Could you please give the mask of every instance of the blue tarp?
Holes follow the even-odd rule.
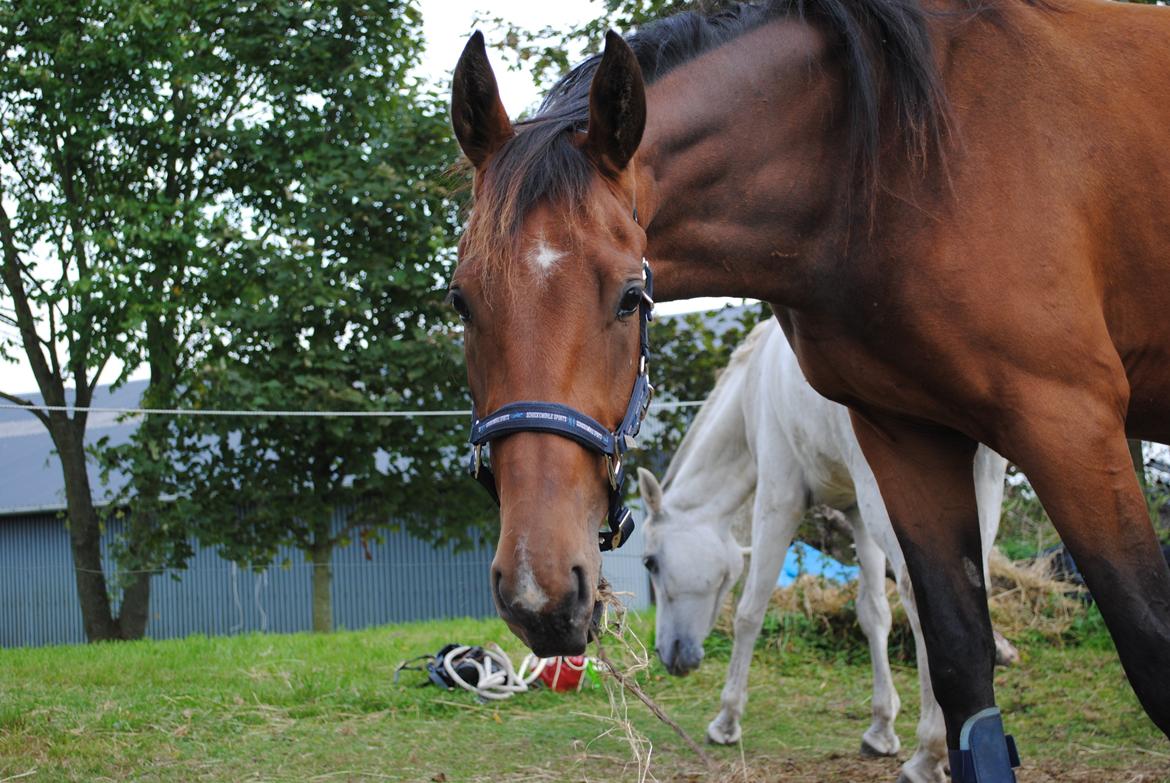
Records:
[[[788,587],[800,576],[806,574],[819,576],[831,582],[844,583],[857,579],[860,567],[843,564],[824,553],[803,542],[797,541],[792,544],[788,551],[777,583],[779,587]]]

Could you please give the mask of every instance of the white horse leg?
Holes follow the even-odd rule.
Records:
[[[978,506],[983,559],[984,585],[991,585],[989,569],[989,555],[996,539],[1001,516],[1007,460],[982,444],[977,451],[974,463],[975,490]],[[1020,656],[1014,645],[997,631],[993,630],[996,652],[996,665],[1009,666],[1019,662]]]
[[[946,730],[942,711],[934,695],[927,662],[927,654],[914,595],[908,572],[900,558],[895,570],[899,595],[914,636],[920,691],[920,716],[917,728],[917,746],[914,754],[903,766],[897,783],[946,783],[944,765],[947,759]]]
[[[868,641],[873,674],[872,723],[862,737],[861,750],[862,756],[894,756],[900,748],[900,742],[895,732],[894,723],[900,707],[900,700],[893,682],[888,655],[888,638],[892,623],[892,617],[885,589],[885,570],[886,558],[873,538],[868,534],[857,510],[847,513],[853,532],[856,552],[860,568],[857,608],[858,621]]]
[[[743,593],[737,608],[734,624],[734,639],[727,677],[721,696],[721,712],[708,724],[707,735],[710,742],[726,745],[738,742],[742,733],[740,722],[747,700],[747,680],[755,644],[787,551],[805,509],[803,484],[791,464],[791,458],[776,457],[771,463],[761,463],[789,473],[773,481],[773,476],[761,477],[753,507],[751,559]]]
[[[913,755],[902,767],[897,783],[946,783],[944,767],[947,757],[945,722],[940,708],[934,696],[927,663],[927,654],[912,587],[901,550],[875,480],[867,464],[862,461],[855,464],[852,470],[856,489],[859,512],[867,525],[867,529],[883,550],[895,574],[899,595],[910,624],[915,642],[920,691],[920,716],[916,731],[917,746]]]

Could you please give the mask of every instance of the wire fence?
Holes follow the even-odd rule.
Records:
[[[232,410],[164,408],[112,407],[99,406],[81,407],[36,404],[0,403],[0,410],[79,413],[95,413],[120,414],[133,416],[152,415],[187,416],[316,418],[415,418],[438,417],[471,417],[471,409],[439,410],[356,411],[334,410],[254,410],[244,409]],[[704,400],[651,402],[650,410],[675,410],[701,406]]]

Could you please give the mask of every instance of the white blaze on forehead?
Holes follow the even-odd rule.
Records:
[[[537,270],[542,273],[548,272],[553,266],[567,255],[566,253],[557,249],[546,242],[542,237],[529,252],[528,257],[530,261]]]

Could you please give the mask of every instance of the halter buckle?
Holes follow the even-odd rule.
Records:
[[[619,477],[622,467],[622,461],[620,456],[616,454],[605,454],[609,482],[611,487],[615,492],[619,487]]]
[[[482,466],[482,444],[475,444],[473,447],[473,466],[472,477],[478,479],[481,466]]]

